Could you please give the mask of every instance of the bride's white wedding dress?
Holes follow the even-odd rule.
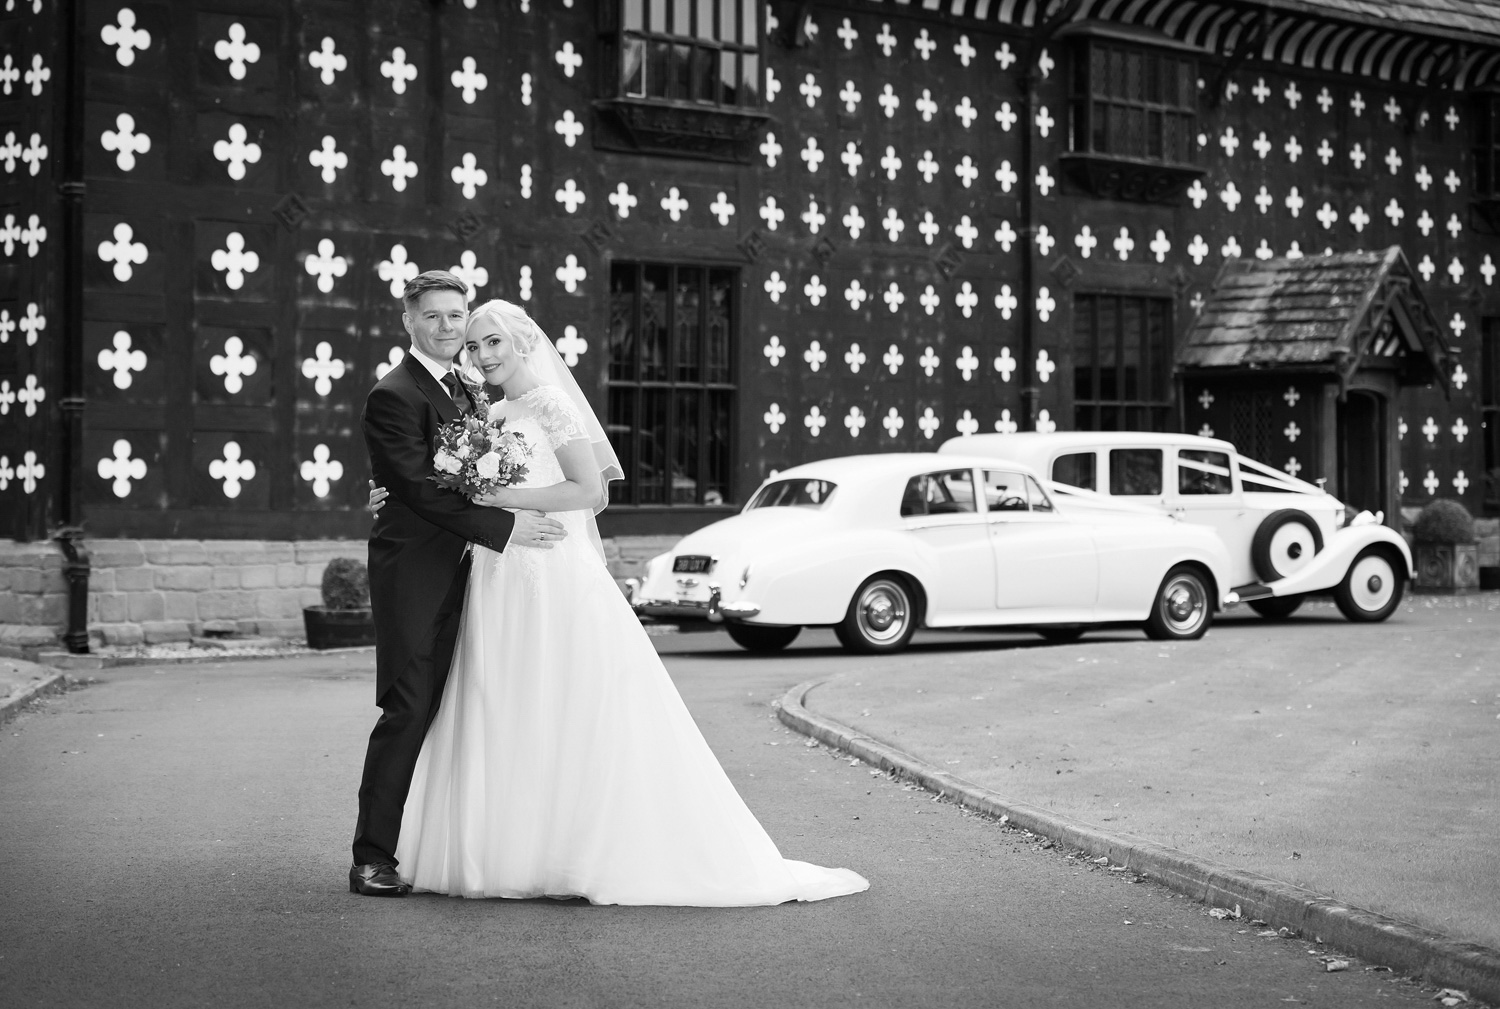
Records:
[[[597,904],[741,906],[821,899],[865,890],[869,883],[855,872],[785,859],[735,790],[694,723],[643,629],[609,574],[591,538],[588,511],[557,514],[570,534],[551,551],[512,547],[501,554],[476,545],[458,644],[441,704],[421,750],[405,809],[397,855],[400,876],[417,889],[473,897],[583,897]],[[577,409],[560,388],[545,386],[497,406],[510,428],[526,434],[534,453],[524,486],[547,486],[565,479],[554,450],[571,439],[586,437]]]

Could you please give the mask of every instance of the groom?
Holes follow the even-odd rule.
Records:
[[[451,661],[468,580],[470,542],[498,551],[510,546],[549,548],[564,536],[562,524],[539,513],[482,507],[429,481],[437,428],[475,409],[474,397],[458,375],[454,360],[463,346],[467,309],[466,284],[448,271],[427,271],[408,282],[403,293],[403,322],[412,342],[408,355],[368,393],[362,420],[374,480],[391,495],[376,516],[369,542],[370,593],[376,629],[377,704],[384,710],[371,735],[363,773],[349,882],[351,892],[375,896],[403,896],[409,889],[397,876],[395,854],[407,794],[423,739],[439,705]]]

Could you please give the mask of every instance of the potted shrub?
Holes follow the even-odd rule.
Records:
[[[375,644],[374,622],[370,606],[368,573],[364,562],[349,558],[335,558],[328,563],[323,574],[321,586],[323,605],[303,608],[308,645],[315,649],[366,646]]]
[[[1475,590],[1479,585],[1478,556],[1473,518],[1461,503],[1447,499],[1438,499],[1425,507],[1418,516],[1412,531],[1415,548],[1418,586],[1426,592],[1465,592]]]

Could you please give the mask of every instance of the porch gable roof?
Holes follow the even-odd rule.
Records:
[[[1359,368],[1386,360],[1396,367],[1401,384],[1439,383],[1447,392],[1452,355],[1399,245],[1382,250],[1262,260],[1239,258],[1227,261],[1177,354],[1178,370],[1251,371],[1282,369],[1335,375],[1344,387]]]

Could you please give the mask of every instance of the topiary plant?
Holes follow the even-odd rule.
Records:
[[[1449,499],[1438,499],[1424,507],[1413,526],[1413,537],[1417,542],[1436,544],[1470,544],[1477,540],[1472,516],[1460,502]]]
[[[321,589],[324,607],[331,610],[347,610],[366,609],[370,607],[369,582],[366,565],[360,561],[348,558],[336,558],[329,561],[322,576]]]

